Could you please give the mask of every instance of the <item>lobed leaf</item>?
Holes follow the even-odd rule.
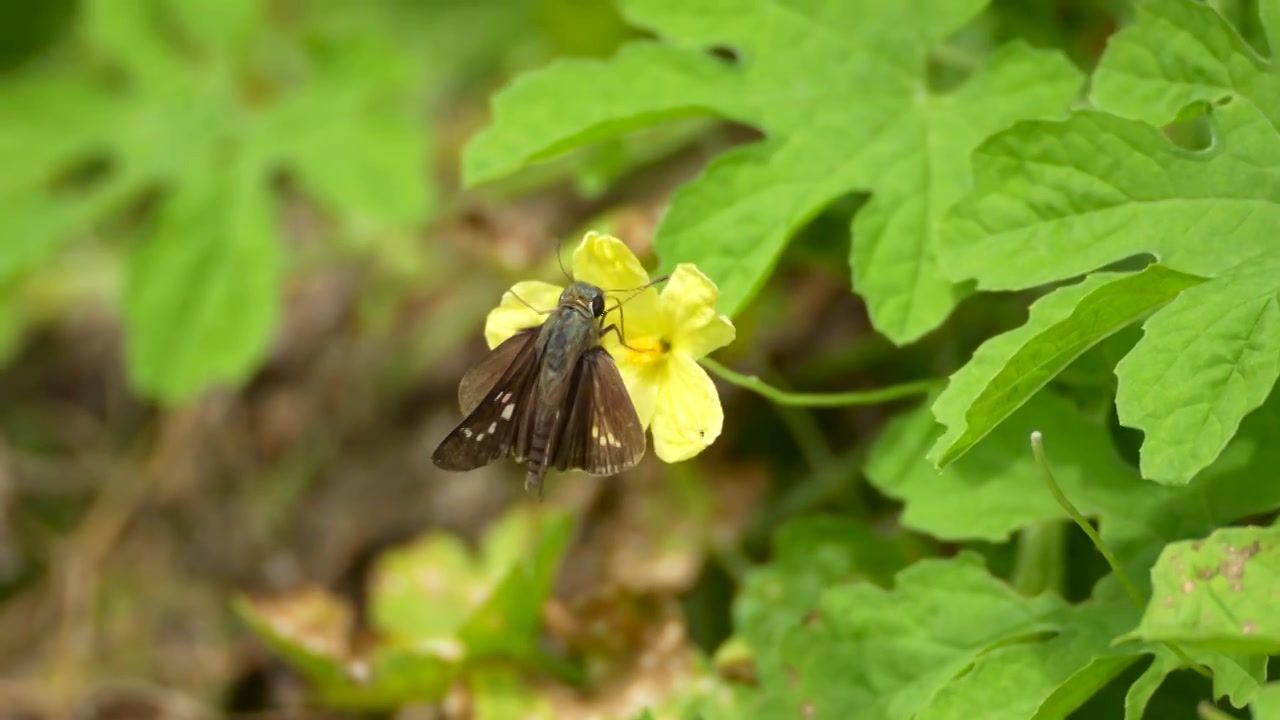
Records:
[[[866,298],[875,327],[899,343],[914,340],[938,325],[966,292],[943,275],[933,253],[943,211],[966,189],[969,151],[986,135],[1023,118],[1055,116],[1076,96],[1082,78],[1062,56],[1016,44],[1004,48],[959,88],[943,95],[928,91],[927,62],[933,48],[983,10],[983,0],[928,3],[929,10],[891,3],[749,2],[745,0],[631,0],[624,8],[634,22],[651,27],[668,41],[632,43],[610,61],[563,61],[519,79],[494,100],[494,122],[465,149],[464,165],[469,183],[496,178],[537,160],[636,128],[692,114],[710,113],[761,129],[767,139],[721,156],[700,177],[677,192],[654,240],[664,269],[683,261],[697,263],[721,288],[721,306],[731,315],[744,308],[761,286],[792,234],[833,200],[850,192],[871,191],[873,198],[854,220],[851,260],[855,290]],[[695,47],[729,47],[737,54],[733,62],[719,62]]]
[[[837,585],[825,591],[813,616],[786,636],[781,649],[788,669],[787,681],[764,689],[761,717],[794,717],[810,715],[825,717],[911,718],[931,706],[946,686],[965,673],[982,655],[1001,646],[1033,641],[1044,634],[1060,632],[1070,609],[1053,594],[1027,599],[989,575],[976,555],[965,553],[947,560],[924,560],[900,572],[892,592],[867,584]]]
[[[1253,720],[1280,720],[1280,682],[1274,682],[1265,686],[1255,698],[1252,704]]]
[[[123,309],[127,332],[126,357],[130,380],[147,395],[171,402],[186,400],[212,384],[239,382],[252,372],[269,344],[276,324],[282,258],[271,199],[265,192],[263,169],[256,159],[243,152],[233,159],[216,162],[210,158],[204,172],[191,174],[159,211],[153,232],[130,253]]]
[[[1122,424],[1142,430],[1146,435],[1141,452],[1142,476],[1168,483],[1185,483],[1214,460],[1236,432],[1243,417],[1263,403],[1280,375],[1280,257],[1250,264],[1184,292],[1144,323],[1144,337],[1115,368],[1119,382],[1115,404]]]
[[[734,605],[735,627],[754,655],[756,671],[767,682],[783,682],[782,659],[778,652],[781,639],[789,629],[797,626],[816,605],[823,589],[837,583],[863,580],[887,586],[895,573],[907,565],[908,557],[901,544],[875,534],[864,524],[853,519],[817,516],[798,519],[780,528],[776,535],[773,563],[748,575]]]
[[[1087,514],[1093,515],[1147,488],[1117,454],[1104,426],[1086,417],[1068,401],[1048,390],[1036,394],[972,451],[938,472],[923,455],[939,430],[926,405],[893,418],[873,446],[866,467],[867,479],[880,491],[906,503],[899,521],[905,526],[944,540],[984,540],[1001,543],[1020,528],[1068,516],[1050,495],[1030,450],[1028,439],[1032,430],[1042,431],[1050,448],[1055,476],[1066,494]]]
[[[953,279],[995,290],[1027,288],[1072,277],[1143,254],[1154,255],[1167,268],[1216,280],[1149,320],[1146,337],[1118,369],[1120,389],[1117,404],[1123,423],[1146,431],[1141,463],[1144,476],[1165,483],[1185,483],[1215,459],[1243,417],[1266,397],[1277,376],[1274,357],[1276,310],[1265,275],[1277,260],[1271,230],[1280,219],[1280,134],[1280,77],[1273,63],[1260,58],[1211,6],[1182,0],[1150,0],[1139,5],[1135,22],[1111,39],[1095,73],[1092,98],[1097,106],[1138,120],[1092,111],[1077,113],[1064,122],[1026,122],[991,138],[974,153],[975,190],[955,206],[938,249]],[[1177,147],[1153,125],[1187,117],[1190,111],[1206,111],[1214,129],[1211,145],[1201,151]],[[1277,32],[1274,6],[1263,9],[1266,31]]]
[[[1058,373],[1089,348],[1160,308],[1186,289],[1204,281],[1200,278],[1154,265],[1139,272],[1127,274],[1097,273],[1076,285],[1061,288],[1033,303],[1026,324],[990,340],[977,350],[969,363],[954,375],[933,406],[934,415],[948,428],[929,451],[929,459],[940,468],[961,456],[1008,417]]]
[[[1280,655],[1280,607],[1276,595],[1280,580],[1280,527],[1232,527],[1216,530],[1205,539],[1172,543],[1164,549],[1152,570],[1153,594],[1141,622],[1126,638],[1193,644],[1212,650],[1260,655]]]
[[[572,531],[573,518],[560,514],[540,516],[529,510],[514,510],[486,532],[481,553],[476,558],[453,536],[437,532],[379,557],[370,589],[371,638],[355,637],[353,609],[344,601],[321,590],[308,590],[275,597],[238,599],[236,609],[259,637],[312,680],[326,702],[348,707],[388,708],[413,700],[440,699],[455,680],[464,676],[483,685],[495,677],[495,660],[529,661],[536,651],[541,612]]]

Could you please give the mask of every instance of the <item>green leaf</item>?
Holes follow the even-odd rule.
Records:
[[[1077,284],[1059,289],[1033,303],[1026,324],[986,342],[963,369],[955,373],[933,407],[935,415],[948,429],[929,452],[929,459],[941,468],[961,456],[1023,404],[1059,372],[1093,346],[1168,303],[1182,291],[1204,281],[1200,278],[1155,265],[1133,274],[1098,273]]]
[[[777,530],[773,563],[750,574],[734,605],[735,625],[752,650],[756,660],[756,671],[760,676],[781,680],[779,644],[786,631],[798,625],[815,606],[823,589],[837,583],[860,578],[886,586],[895,573],[907,564],[909,558],[901,545],[872,532],[866,525],[853,519],[817,516],[798,519]]]
[[[337,597],[317,588],[271,598],[236,598],[234,609],[262,641],[312,680],[325,704],[343,707],[386,708],[412,698],[432,699],[443,696],[460,670],[458,649],[442,643],[424,644],[414,647],[398,647],[382,644],[360,651],[351,644],[354,620],[350,606]]]
[[[188,399],[212,384],[239,382],[254,370],[267,349],[277,322],[282,250],[275,226],[273,203],[265,185],[264,170],[254,158],[243,152],[234,157],[217,162],[210,160],[201,173],[190,175],[160,210],[153,232],[131,252],[124,298],[124,318],[127,331],[126,354],[131,381],[150,396],[173,402]]]
[[[1280,604],[1275,596],[1280,583],[1280,527],[1234,527],[1219,529],[1203,540],[1177,542],[1166,546],[1152,570],[1153,594],[1140,625],[1125,638],[1192,644],[1217,651],[1264,655],[1280,654]]]
[[[999,720],[1064,718],[1141,656],[1131,648],[1113,649],[1110,641],[1132,623],[1137,614],[1124,596],[1103,593],[1104,599],[1095,599],[1066,611],[1061,619],[1061,629],[1054,634],[994,648],[978,657],[967,671],[944,686],[917,717],[921,720],[937,720],[981,717]],[[991,697],[1000,697],[1000,703],[991,703]]]
[[[432,639],[455,638],[466,647],[468,656],[530,656],[544,603],[549,594],[560,559],[567,546],[573,526],[572,518],[565,515],[540,516],[526,510],[510,513],[486,533],[479,558],[474,558],[453,535],[435,532],[410,545],[387,553],[380,558],[373,581],[371,614],[377,626],[409,645]]]
[[[1121,368],[1137,376],[1138,386],[1120,392],[1125,421],[1150,431],[1142,457],[1143,473],[1162,482],[1183,483],[1213,459],[1243,415],[1262,398],[1276,375],[1265,358],[1275,322],[1263,282],[1227,282],[1237,268],[1276,262],[1272,230],[1280,219],[1275,168],[1280,167],[1280,78],[1209,5],[1179,0],[1143,2],[1134,23],[1111,40],[1095,74],[1093,98],[1098,106],[1141,121],[1098,112],[1082,112],[1061,123],[1024,123],[990,139],[974,154],[975,190],[957,205],[938,249],[955,281],[972,280],[987,290],[1021,289],[1068,278],[1142,254],[1156,255],[1171,270],[1225,279],[1210,300],[1218,312],[1236,308],[1211,329],[1221,361],[1207,356],[1202,345],[1185,356],[1169,332],[1185,339],[1196,313],[1183,305],[1170,318],[1153,317],[1141,356]],[[1213,141],[1203,151],[1179,148],[1152,125],[1186,117],[1189,104],[1208,113]],[[1206,373],[1186,385],[1187,372]],[[1160,376],[1160,367],[1169,368],[1174,377]],[[1153,382],[1168,386],[1152,395]],[[1230,380],[1233,364],[1243,375]],[[1178,354],[1155,359],[1177,346]]]
[[[1116,404],[1121,424],[1143,430],[1146,436],[1142,449],[1142,476],[1168,483],[1185,483],[1215,459],[1236,431],[1242,418],[1264,402],[1280,374],[1280,258],[1248,265],[1183,293],[1144,324],[1145,336],[1115,368],[1119,381]]]
[[[276,597],[238,599],[236,609],[258,636],[314,682],[326,702],[351,707],[390,708],[415,699],[439,699],[460,675],[491,691],[493,717],[501,717],[508,689],[519,695],[528,689],[511,683],[516,676],[498,670],[495,660],[534,661],[542,608],[551,591],[558,565],[572,534],[573,518],[562,514],[541,515],[530,509],[515,509],[486,532],[478,558],[447,533],[433,533],[403,547],[388,551],[378,559],[370,589],[370,620],[375,640],[357,641],[351,606],[327,592],[312,590]]]
[[[927,7],[879,4],[634,0],[623,7],[633,22],[653,28],[671,44],[644,42],[626,46],[612,61],[564,61],[520,79],[494,101],[494,123],[467,146],[463,174],[469,184],[497,178],[535,161],[636,128],[695,114],[712,113],[762,129],[768,138],[722,156],[676,194],[654,240],[664,268],[693,261],[721,287],[721,307],[731,314],[741,310],[762,285],[791,234],[836,198],[854,191],[871,191],[873,198],[854,219],[852,261],[855,289],[865,297],[876,327],[898,343],[911,341],[940,324],[964,292],[943,276],[933,253],[943,212],[966,189],[969,151],[988,134],[1021,119],[1059,115],[1079,91],[1080,75],[1062,56],[1014,43],[997,51],[986,66],[951,93],[930,93],[926,73],[929,52],[983,9],[983,0],[929,2]],[[715,45],[732,47],[742,58],[732,64],[718,62],[698,48]]]
[[[1137,4],[1135,21],[1108,39],[1107,49],[1096,71],[1091,93],[1095,105],[1117,114],[1161,125],[1173,121],[1187,105],[1199,101],[1215,102],[1237,94],[1249,100],[1271,118],[1280,117],[1280,78],[1273,64],[1264,62],[1232,26],[1209,4],[1179,0],[1148,0]],[[1277,15],[1274,4],[1264,1],[1257,4],[1263,15],[1274,20]],[[1274,47],[1280,28],[1274,24],[1266,30]]]
[[[901,571],[891,592],[869,584],[837,585],[823,593],[815,615],[787,635],[782,650],[787,668],[787,680],[765,688],[761,717],[807,717],[911,718],[935,702],[940,690],[970,669],[977,658],[1001,646],[1034,641],[1041,636],[1061,631],[1069,608],[1055,595],[1025,598],[989,575],[976,555],[965,553],[948,560],[925,560]]]
[[[1148,483],[1147,491],[1118,497],[1100,511],[1102,537],[1114,550],[1128,570],[1131,578],[1142,586],[1147,584],[1151,565],[1167,543],[1177,540],[1203,537],[1216,528],[1248,516],[1280,510],[1280,483],[1258,482],[1280,464],[1280,445],[1273,440],[1280,435],[1280,393],[1273,393],[1261,407],[1244,419],[1237,434],[1216,461],[1191,483],[1183,486],[1158,486]],[[1050,444],[1049,452],[1051,461],[1054,453]]]
[[[415,122],[411,113],[393,108],[381,108],[366,97],[341,89],[331,89],[321,83],[320,87],[301,95],[277,110],[264,127],[265,142],[279,153],[283,163],[297,173],[304,187],[320,201],[340,212],[342,217],[378,226],[403,226],[424,220],[431,210],[432,194],[427,181],[429,155],[425,127]]]
[[[923,407],[890,424],[872,452],[867,474],[877,486],[906,498],[902,523],[948,539],[1001,538],[1016,528],[1063,515],[1049,497],[1036,468],[1031,466],[1027,436],[1033,424],[1046,430],[1047,451],[1064,491],[1084,513],[1097,517],[1104,540],[1114,548],[1127,572],[1143,586],[1158,553],[1169,541],[1200,536],[1243,516],[1280,509],[1280,484],[1259,484],[1257,478],[1280,463],[1280,395],[1271,398],[1242,422],[1241,429],[1219,458],[1189,486],[1161,486],[1143,481],[1117,459],[1105,431],[1052,392],[1040,392],[975,450],[937,474],[921,456],[934,431]],[[1140,623],[1140,614],[1112,576],[1097,586],[1092,598],[1050,619],[1055,628],[1039,635],[994,643],[930,694],[915,718],[1034,717],[1042,720],[1065,717],[1143,655],[1155,654],[1155,662],[1129,696],[1130,717],[1137,717],[1165,676],[1183,665],[1158,642],[1115,644],[1114,640]],[[1214,673],[1214,697],[1229,697],[1237,707],[1249,701],[1265,677],[1265,659],[1188,646],[1187,653]],[[842,671],[814,684],[810,698],[818,707],[855,694],[863,678],[899,661],[882,643],[856,657],[827,660]],[[908,717],[908,711],[885,710],[867,699],[867,717]],[[888,612],[882,628],[917,627]],[[960,594],[943,586],[939,607],[949,607]],[[932,660],[902,662],[913,673],[932,666]],[[950,625],[930,626],[939,642],[949,638]],[[887,682],[877,685],[891,699],[898,687]],[[833,581],[828,581],[824,594],[846,592]],[[789,662],[796,648],[785,644],[780,655]],[[772,703],[778,691],[766,684],[763,690]],[[766,707],[782,713],[797,709],[794,705]],[[993,694],[1002,698],[998,708],[988,706]],[[872,629],[866,629],[866,643],[877,637]],[[867,603],[866,611],[876,612],[879,606]]]
[[[1243,707],[1254,699],[1267,678],[1267,660],[1265,656],[1232,655],[1186,646],[1181,649],[1196,662],[1210,668],[1213,675],[1214,698],[1228,697],[1235,707]],[[1125,697],[1125,716],[1127,720],[1141,720],[1149,702],[1156,691],[1170,673],[1186,669],[1185,663],[1166,646],[1156,646],[1153,662],[1133,684]]]
[[[1030,450],[1029,437],[1032,430],[1042,431],[1051,455],[1055,475],[1064,492],[1087,514],[1092,514],[1146,490],[1149,484],[1142,482],[1115,452],[1105,427],[1085,417],[1072,404],[1051,391],[1043,391],[1035,395],[970,453],[938,472],[924,457],[924,451],[937,435],[937,427],[926,405],[892,419],[873,447],[865,469],[870,482],[882,492],[906,503],[900,521],[903,525],[944,540],[974,540],[1003,541],[1020,528],[1068,517],[1049,493]]]
[[[943,262],[956,280],[974,279],[980,289],[1005,290],[1028,288],[1073,277],[1143,253],[1155,255],[1170,269],[1209,277],[1273,251],[1270,229],[1280,216],[1280,206],[1271,191],[1274,167],[1280,166],[1280,140],[1267,119],[1245,102],[1233,102],[1213,107],[1217,142],[1207,150],[1194,152],[1178,148],[1150,125],[1093,111],[1081,112],[1060,123],[1027,122],[992,137],[974,153],[975,191],[957,204],[939,244]],[[1125,164],[1112,161],[1116,157],[1134,158]]]
[[[1253,701],[1252,710],[1254,720],[1280,720],[1280,681],[1266,685]]]
[[[276,320],[281,256],[273,219],[275,196],[267,180],[280,170],[294,170],[319,199],[367,227],[421,221],[429,209],[424,130],[413,121],[421,86],[414,57],[386,34],[314,33],[315,19],[334,11],[313,9],[279,32],[263,32],[268,23],[257,0],[132,0],[126,3],[88,0],[76,31],[95,61],[0,83],[0,152],[15,168],[0,178],[0,285],[18,281],[49,266],[68,241],[103,220],[114,221],[154,193],[161,201],[147,203],[146,236],[131,251],[122,296],[129,377],[138,391],[168,403],[185,400],[210,386],[238,382],[254,370],[267,349]],[[122,235],[133,232],[133,222],[108,222],[95,228]]]

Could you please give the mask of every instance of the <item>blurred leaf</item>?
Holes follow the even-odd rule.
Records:
[[[1026,642],[1063,630],[1070,608],[1053,594],[1027,599],[989,575],[976,555],[965,553],[947,560],[924,560],[900,572],[891,592],[867,583],[832,586],[823,593],[812,618],[789,631],[781,646],[786,677],[763,687],[761,717],[805,717],[911,718],[931,705],[942,688],[965,673],[980,656],[1002,646]]]
[[[769,565],[750,573],[734,605],[735,627],[752,650],[758,675],[771,681],[782,682],[784,657],[780,655],[780,643],[787,631],[799,625],[816,606],[823,589],[837,584],[863,580],[887,586],[896,572],[907,565],[910,559],[905,547],[899,542],[876,534],[856,518],[806,517],[791,522],[777,530],[773,560]]]
[[[791,234],[833,200],[852,191],[872,191],[873,199],[854,220],[853,285],[867,300],[875,326],[898,343],[913,340],[942,322],[963,292],[942,276],[932,254],[938,220],[967,184],[969,151],[988,133],[1023,118],[1061,113],[1078,91],[1081,77],[1061,56],[1016,44],[1004,47],[958,90],[944,95],[929,94],[925,75],[929,52],[983,9],[982,0],[930,3],[927,8],[879,4],[806,4],[631,0],[623,12],[635,24],[651,27],[670,41],[630,43],[609,61],[563,60],[539,72],[524,75],[494,100],[494,121],[464,151],[464,179],[471,184],[495,179],[536,161],[634,129],[691,115],[712,113],[762,129],[769,139],[724,155],[677,193],[654,241],[665,268],[693,261],[720,285],[722,308],[738,313],[760,288]],[[730,47],[738,58],[721,63],[700,48]]]
[[[614,0],[539,0],[538,5],[543,25],[551,42],[564,55],[607,56],[625,41],[635,37],[639,34],[627,25],[619,13]]]
[[[1267,660],[1266,656],[1225,654],[1191,646],[1180,646],[1183,651],[1195,661],[1211,669],[1213,676],[1214,698],[1228,697],[1236,707],[1243,707],[1254,699],[1265,681],[1267,674]],[[1125,700],[1125,716],[1127,720],[1141,720],[1151,698],[1169,674],[1177,670],[1186,670],[1185,663],[1166,646],[1155,645],[1154,661],[1131,686]]]
[[[1280,257],[1251,263],[1182,293],[1144,324],[1144,337],[1117,366],[1118,388],[1116,404],[1121,424],[1144,431],[1141,459],[1142,476],[1170,483],[1185,483],[1215,460],[1237,430],[1243,417],[1263,403],[1280,373]]]
[[[1202,540],[1177,542],[1166,546],[1152,570],[1153,594],[1141,623],[1127,638],[1194,644],[1214,650],[1262,655],[1280,655],[1280,603],[1275,595],[1280,589],[1280,527],[1221,528]]]
[[[185,400],[212,384],[236,383],[251,373],[270,342],[276,324],[281,266],[281,248],[272,204],[258,159],[242,151],[233,159],[209,160],[203,171],[187,178],[161,210],[151,234],[136,246],[131,256],[124,299],[125,324],[128,330],[126,352],[131,381],[148,394],[167,401]]]
[[[405,114],[381,113],[374,107],[359,107],[361,99],[344,92],[324,93],[318,92],[298,99],[298,107],[288,109],[297,115],[294,124],[280,123],[270,136],[289,166],[297,173],[304,187],[315,197],[347,218],[385,226],[408,225],[420,221],[430,213],[433,199],[427,185],[426,166],[429,158],[425,128],[416,124]]]
[[[1088,603],[1074,607],[1061,618],[1061,628],[1053,633],[1004,644],[981,654],[967,670],[940,689],[928,707],[917,716],[921,720],[937,720],[982,717],[994,720],[1032,718],[1043,720],[1064,718],[1141,656],[1134,648],[1112,648],[1112,639],[1130,625],[1137,615],[1127,598],[1116,592],[1104,591]],[[992,703],[993,696],[1002,698],[999,703]]]
[[[1027,323],[986,342],[963,368],[952,376],[947,388],[934,403],[934,414],[948,429],[929,452],[929,459],[942,468],[968,451],[1055,376],[1088,349],[1168,303],[1181,292],[1204,281],[1200,278],[1155,265],[1133,274],[1096,273],[1077,285],[1061,288],[1039,299],[1031,308]]]
[[[382,556],[373,580],[371,613],[377,626],[410,643],[443,637],[457,637],[472,655],[523,657],[531,655],[543,603],[549,595],[560,558],[567,547],[573,525],[572,517],[556,515],[541,516],[525,509],[508,514],[486,533],[479,557],[473,558],[454,537],[441,533],[430,535],[411,545]]]
[[[1082,415],[1070,402],[1047,389],[1035,394],[975,448],[939,472],[923,455],[939,431],[925,405],[895,418],[886,427],[872,449],[866,468],[868,480],[885,494],[905,501],[902,524],[942,539],[1004,541],[1017,529],[1068,517],[1049,492],[1030,449],[1029,434],[1036,429],[1043,433],[1058,483],[1082,512],[1092,515],[1107,507],[1129,502],[1148,488],[1113,450],[1106,428]]]
[[[242,599],[236,606],[258,635],[315,682],[328,703],[384,709],[413,699],[439,699],[458,675],[470,677],[474,668],[491,668],[495,659],[534,661],[541,613],[574,523],[567,515],[540,515],[530,509],[517,509],[505,516],[486,533],[479,558],[471,555],[455,538],[440,532],[381,556],[370,587],[372,638],[353,638],[352,611],[345,602],[318,590],[280,598]]]
[[[307,188],[345,219],[379,230],[416,225],[431,211],[426,130],[421,121],[422,66],[387,33],[371,33],[352,23],[325,34],[322,3],[290,16],[288,26],[257,0],[129,0],[87,0],[80,18],[77,37],[94,60],[44,74],[35,71],[0,85],[0,149],[19,168],[0,177],[0,211],[10,218],[0,239],[0,284],[41,271],[69,239],[105,220],[132,220],[142,199],[161,198],[147,206],[150,231],[132,252],[123,291],[129,375],[139,391],[165,402],[182,402],[213,385],[237,383],[257,368],[275,330],[282,259],[274,219],[274,192],[269,182],[278,170],[295,170]],[[133,222],[113,223],[112,232],[132,232]]]
[[[320,589],[309,589],[282,596],[262,599],[238,598],[234,607],[259,638],[310,679],[325,702],[336,706],[377,708],[392,706],[407,699],[441,697],[459,671],[460,649],[439,642],[409,649],[377,644],[368,649],[356,643],[352,636],[354,625],[352,611],[345,601]]]
[[[537,692],[538,688],[532,686],[517,674],[513,669],[495,666],[478,669],[468,680],[472,698],[472,712],[470,716],[474,720],[556,720],[549,702]]]
[[[1268,684],[1255,698],[1252,707],[1253,716],[1254,720],[1280,720],[1280,682]]]
[[[1239,431],[1214,463],[1187,486],[1156,486],[1149,483],[1146,490],[1137,494],[1118,496],[1100,511],[1102,538],[1111,546],[1136,582],[1146,585],[1151,566],[1160,551],[1169,543],[1176,540],[1202,538],[1216,528],[1247,516],[1280,510],[1280,483],[1259,481],[1270,476],[1280,464],[1280,445],[1273,440],[1280,435],[1280,393],[1273,392],[1261,408],[1244,419]],[[1048,451],[1052,462],[1054,450],[1050,440]],[[1082,498],[1074,497],[1073,502],[1080,503]]]

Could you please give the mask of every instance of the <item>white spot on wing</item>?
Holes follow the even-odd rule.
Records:
[[[487,432],[490,434],[495,434],[497,427],[497,421],[492,421],[488,428]]]
[[[503,409],[500,417],[504,420],[509,420],[512,418],[515,408],[515,403],[508,403]]]
[[[465,438],[469,438],[474,434],[470,428],[462,428],[462,432]]]
[[[485,437],[485,433],[480,433],[476,438],[477,442],[483,441],[484,437]]]
[[[600,429],[598,425],[593,425],[592,430],[592,439],[598,439],[600,435]]]
[[[503,402],[507,402],[511,400],[512,394],[511,392],[507,392],[501,396],[500,401]]]

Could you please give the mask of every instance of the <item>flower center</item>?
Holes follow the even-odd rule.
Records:
[[[656,336],[650,336],[641,338],[634,338],[628,341],[629,361],[634,364],[652,364],[664,359],[666,354],[670,351],[670,344],[663,338]]]

